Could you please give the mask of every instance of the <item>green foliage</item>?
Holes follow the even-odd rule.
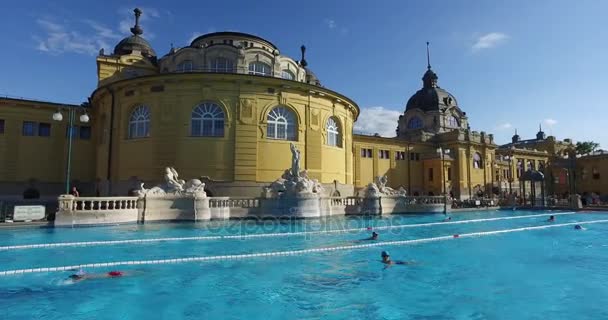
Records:
[[[592,153],[594,151],[599,147],[599,143],[598,143],[591,141],[585,141],[583,142],[577,142],[576,145],[576,153],[580,155]]]

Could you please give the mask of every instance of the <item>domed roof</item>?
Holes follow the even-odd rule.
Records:
[[[453,106],[457,107],[457,102],[455,97],[448,92],[437,86],[437,75],[431,70],[429,66],[422,79],[423,81],[423,88],[417,91],[408,101],[406,105],[406,111],[413,109],[419,109],[423,111],[440,111]]]
[[[134,9],[135,19],[135,25],[130,29],[133,35],[123,39],[115,46],[114,50],[114,54],[121,55],[129,54],[134,51],[140,51],[144,56],[151,57],[156,57],[156,54],[149,43],[141,36],[143,33],[143,29],[139,25],[139,18],[142,12],[139,8]]]
[[[155,57],[156,53],[148,42],[142,37],[138,35],[133,35],[123,39],[115,46],[114,50],[114,54],[121,55],[129,54],[136,50],[141,52],[145,56],[151,57]]]

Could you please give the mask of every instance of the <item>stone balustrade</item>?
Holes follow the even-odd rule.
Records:
[[[209,198],[209,207],[212,208],[260,208],[260,198],[240,198],[218,197],[213,198]]]

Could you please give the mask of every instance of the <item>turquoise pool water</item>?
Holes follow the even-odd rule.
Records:
[[[451,222],[441,223],[444,215],[408,215],[374,219],[358,218],[334,218],[326,220],[268,221],[237,221],[202,223],[129,225],[97,228],[25,229],[0,230],[0,271],[114,262],[161,260],[180,258],[204,257],[336,247],[346,248],[328,252],[302,252],[288,256],[234,258],[207,262],[184,262],[169,264],[123,265],[85,269],[91,275],[119,269],[128,273],[125,277],[92,279],[74,283],[65,279],[75,271],[36,272],[25,274],[0,276],[0,319],[356,319],[608,319],[608,223],[585,224],[581,231],[562,224],[608,220],[608,214],[516,211],[489,211],[453,214]],[[137,239],[158,239],[143,243],[104,243],[24,249],[11,246]],[[389,250],[393,259],[415,261],[414,265],[385,267],[380,261],[381,250]],[[393,241],[425,239],[442,236],[447,238],[423,243],[390,244]],[[379,241],[356,241],[370,236],[368,228],[379,231]],[[465,234],[498,230],[518,231],[469,237]],[[556,214],[556,221],[551,223],[538,214]],[[381,244],[375,248],[347,248],[370,243]],[[322,232],[343,229],[358,229],[350,232]],[[248,236],[269,233],[276,235],[265,237]],[[542,229],[524,229],[539,226],[556,226]],[[454,234],[464,235],[453,239]],[[200,237],[195,240],[184,237]]]

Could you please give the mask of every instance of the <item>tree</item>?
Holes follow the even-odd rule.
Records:
[[[594,151],[599,147],[599,143],[598,143],[591,141],[586,141],[582,142],[577,142],[576,145],[576,153],[580,155],[588,154],[593,152]]]

